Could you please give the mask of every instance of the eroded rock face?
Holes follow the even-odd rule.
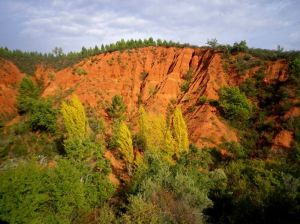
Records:
[[[6,119],[15,116],[17,111],[16,106],[16,98],[18,85],[20,81],[23,77],[24,76],[14,64],[6,60],[2,59],[0,59],[0,116],[2,119]]]
[[[142,105],[149,111],[157,114],[166,115],[170,109],[178,105],[182,108],[187,124],[191,141],[200,147],[207,146],[213,146],[224,141],[238,141],[237,133],[221,119],[216,108],[208,103],[200,105],[198,101],[201,96],[205,96],[209,100],[217,100],[219,87],[230,85],[239,85],[240,81],[232,80],[236,75],[223,72],[222,53],[203,48],[187,48],[146,47],[138,49],[119,51],[97,55],[83,60],[75,65],[56,72],[40,65],[36,70],[35,79],[39,81],[43,80],[44,88],[43,97],[55,97],[55,99],[65,99],[76,93],[84,104],[93,108],[104,118],[108,119],[105,109],[105,105],[111,102],[111,98],[116,95],[121,95],[128,107],[127,115],[133,124],[136,120],[139,106]],[[271,75],[266,77],[275,78],[274,74],[278,74],[278,78],[284,76],[286,67],[282,61],[277,62],[270,62],[267,66],[267,70]],[[181,86],[186,82],[185,75],[189,70],[193,73],[186,90],[182,91]],[[253,74],[258,68],[254,68],[247,72],[247,77]]]
[[[51,96],[63,91],[75,92],[84,103],[96,109],[100,114],[105,115],[103,108],[104,101],[110,102],[113,95],[122,95],[128,107],[128,117],[134,119],[137,115],[139,105],[143,104],[147,110],[153,113],[165,115],[170,105],[174,106],[178,105],[182,107],[184,114],[186,118],[191,140],[199,146],[209,146],[217,144],[223,140],[234,141],[238,140],[235,131],[230,129],[220,119],[215,108],[207,104],[201,106],[197,104],[199,97],[204,95],[209,99],[218,99],[217,91],[220,87],[228,85],[227,78],[223,71],[220,54],[207,49],[176,48],[154,47],[145,48],[121,52],[115,52],[107,54],[101,54],[85,60],[70,68],[57,72],[54,80],[44,91],[43,96]],[[185,81],[184,76],[190,70],[192,70],[192,77],[190,81],[189,88],[184,92],[180,89]],[[76,68],[83,69],[88,74],[84,75],[76,74]]]

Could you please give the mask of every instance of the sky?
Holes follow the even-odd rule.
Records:
[[[62,47],[65,52],[80,50],[82,46],[88,47],[115,42],[120,39],[157,38],[204,46],[209,39],[216,38],[219,43],[231,44],[245,39],[250,47],[274,49],[279,45],[286,50],[300,50],[300,0],[162,0],[22,0],[0,0],[0,46],[28,51],[50,52],[55,47]]]

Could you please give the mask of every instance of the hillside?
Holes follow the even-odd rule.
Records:
[[[300,53],[247,48],[245,40],[231,46],[214,43],[210,46],[199,47],[151,39],[140,40],[119,41],[115,44],[69,53],[45,54],[16,51],[0,48],[0,222],[19,223],[201,223],[300,223],[300,205]]]
[[[203,48],[196,49],[186,48],[145,47],[121,52],[119,51],[92,56],[70,67],[55,72],[54,69],[38,66],[34,75],[35,79],[43,82],[44,87],[42,97],[64,98],[76,93],[85,105],[92,108],[101,115],[108,118],[105,112],[105,105],[116,95],[122,96],[128,108],[127,113],[130,120],[136,118],[139,105],[144,105],[147,110],[157,114],[167,114],[168,108],[180,105],[186,118],[191,141],[200,147],[216,145],[224,141],[238,141],[238,137],[235,131],[226,124],[220,117],[216,108],[207,103],[200,105],[198,100],[203,96],[210,100],[218,100],[218,92],[221,87],[238,85],[263,67],[266,74],[265,82],[284,79],[287,74],[287,64],[284,60],[266,61],[255,58],[250,59],[259,62],[246,70],[242,76],[238,74],[238,70],[233,66],[225,72],[224,67],[226,60],[222,58],[222,52]],[[12,107],[15,103],[15,90],[10,97],[2,101],[0,112],[4,114],[10,111],[15,114],[16,109]],[[15,73],[16,68],[1,67],[5,71],[11,69],[12,77],[11,83],[3,82],[6,87],[13,84],[17,86],[20,79]],[[243,56],[236,55],[231,57],[232,62]],[[1,92],[4,96],[10,92],[3,88]],[[185,77],[188,72],[191,76],[187,82]],[[182,90],[184,84],[186,89]]]

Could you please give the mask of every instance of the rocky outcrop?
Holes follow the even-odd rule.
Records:
[[[219,143],[223,140],[234,141],[238,140],[235,131],[230,129],[219,117],[216,108],[207,104],[199,106],[197,102],[200,96],[205,96],[209,99],[218,99],[217,91],[222,86],[228,85],[227,77],[222,68],[221,58],[220,54],[208,49],[177,48],[153,47],[148,47],[139,49],[103,54],[84,60],[71,68],[67,68],[56,73],[54,80],[44,91],[43,96],[52,96],[61,92],[76,93],[85,104],[96,109],[101,114],[105,116],[104,107],[105,102],[110,102],[113,95],[122,95],[128,107],[128,117],[134,119],[137,115],[138,108],[140,104],[144,105],[148,111],[158,114],[166,114],[168,109],[173,106],[180,105],[183,109],[184,114],[186,118],[191,140],[199,146],[210,146]],[[192,76],[187,89],[184,93],[180,88],[185,81],[184,76],[190,69],[192,72]],[[77,70],[85,71],[86,75],[79,75]]]
[[[0,59],[0,118],[3,119],[7,119],[15,116],[17,111],[16,106],[16,98],[18,85],[20,81],[23,77],[24,76],[19,70],[12,62],[2,59]]]
[[[139,106],[143,105],[147,110],[153,113],[166,115],[171,109],[178,105],[182,108],[187,124],[191,141],[201,147],[206,146],[213,146],[224,141],[238,141],[237,133],[219,116],[216,108],[209,103],[199,104],[199,98],[204,95],[207,100],[217,100],[219,87],[230,85],[238,85],[242,80],[234,80],[234,77],[238,77],[233,70],[225,73],[223,69],[222,53],[204,48],[145,47],[137,49],[100,54],[83,60],[77,64],[59,71],[55,72],[49,68],[39,66],[36,71],[35,78],[38,82],[42,82],[44,86],[43,97],[52,97],[58,102],[63,99],[70,97],[75,92],[84,104],[95,109],[99,114],[108,119],[105,109],[106,105],[111,102],[111,98],[115,95],[121,95],[128,107],[127,116],[132,122],[136,121]],[[267,63],[266,68],[268,81],[274,78],[280,79],[286,76],[286,66],[284,61],[276,61]],[[253,68],[246,73],[247,77],[253,74],[259,68]],[[16,73],[15,83],[23,77]],[[188,81],[185,76],[189,70],[191,75]],[[183,92],[181,86],[186,86]],[[9,105],[14,106],[14,102]]]

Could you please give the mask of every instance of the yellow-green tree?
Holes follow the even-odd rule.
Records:
[[[69,103],[63,102],[61,107],[61,111],[64,119],[64,123],[68,134],[68,138],[77,138],[84,139],[88,134],[88,124],[84,108],[78,97],[75,95],[73,95],[71,100]]]
[[[183,117],[181,109],[178,107],[176,107],[174,112],[173,119],[173,130],[174,138],[176,142],[176,149],[177,155],[183,152],[188,152],[189,148],[189,144],[187,128],[185,121]]]
[[[150,114],[148,113],[141,107],[139,111],[139,131],[140,129],[139,136],[143,143],[144,150],[149,151],[155,155],[161,156],[164,159],[172,163],[172,157],[175,153],[174,140],[170,130],[167,126],[164,117]]]
[[[128,164],[129,165],[131,166],[133,164],[134,160],[134,154],[132,141],[132,137],[129,129],[125,123],[126,122],[121,121],[118,128],[117,133],[116,140],[118,148],[120,151],[122,155]]]

